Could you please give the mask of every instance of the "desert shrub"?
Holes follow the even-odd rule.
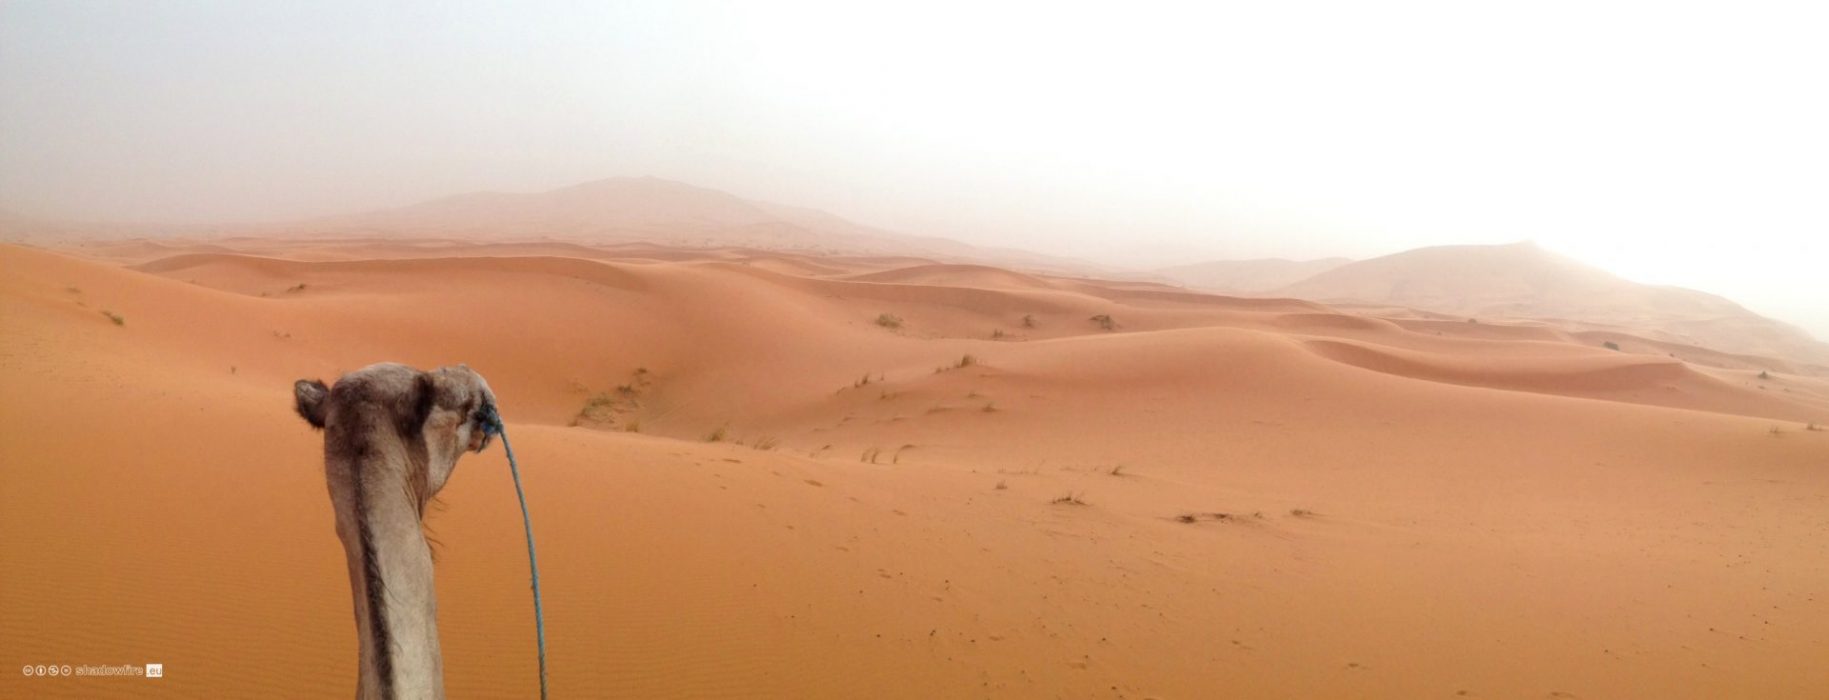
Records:
[[[1109,331],[1114,330],[1117,324],[1113,318],[1107,314],[1099,314],[1090,317],[1090,321],[1099,326],[1102,330]]]
[[[103,310],[100,313],[110,319],[116,326],[124,326],[124,316],[109,310]]]
[[[964,354],[956,365],[956,368],[963,368],[972,366],[977,364],[977,359],[972,354]]]
[[[720,426],[707,435],[705,439],[706,442],[721,442],[725,440],[728,435],[726,427]]]
[[[1619,351],[1621,350],[1620,346],[1616,343],[1612,341],[1606,341],[1602,344],[1604,348],[1615,351]]]
[[[1022,326],[1025,328],[1033,328],[1037,326],[1033,315],[1025,314],[1022,318]]]
[[[1050,501],[1051,504],[1066,505],[1087,505],[1079,493],[1070,492]]]
[[[903,321],[900,317],[887,313],[882,313],[875,319],[875,323],[880,326],[892,329],[897,329],[902,326]]]

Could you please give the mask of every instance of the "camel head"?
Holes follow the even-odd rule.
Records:
[[[298,380],[294,386],[297,412],[314,427],[326,430],[326,456],[333,459],[337,450],[359,451],[365,443],[401,441],[411,456],[423,456],[423,470],[409,470],[410,477],[423,477],[423,482],[406,484],[411,491],[427,499],[443,488],[463,451],[481,452],[492,440],[487,418],[494,413],[495,396],[482,376],[463,364],[423,372],[403,365],[384,362],[344,375],[330,388],[319,380]]]

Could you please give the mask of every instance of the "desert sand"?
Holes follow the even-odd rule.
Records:
[[[292,413],[290,383],[392,359],[424,367],[465,362],[490,379],[521,457],[542,563],[555,697],[1612,698],[1822,697],[1829,674],[1829,431],[1829,380],[1755,368],[1760,359],[1719,352],[1692,363],[1663,338],[1545,323],[1468,322],[1352,311],[1294,299],[1244,299],[897,256],[801,255],[735,248],[365,239],[124,241],[72,251],[0,245],[0,562],[0,639],[48,664],[163,663],[165,679],[41,679],[0,671],[0,697],[347,697],[357,659],[346,577],[323,480],[319,437]],[[499,449],[465,459],[432,515],[447,685],[453,697],[529,697],[537,687],[525,555],[507,463]]]

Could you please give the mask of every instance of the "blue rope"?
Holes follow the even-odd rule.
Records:
[[[514,453],[503,423],[493,403],[485,407],[485,424],[488,432],[501,437],[506,454],[523,518],[530,566],[537,639],[540,689],[540,699],[547,700],[547,675],[546,652],[539,570],[530,519]]]

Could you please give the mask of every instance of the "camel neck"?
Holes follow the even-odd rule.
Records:
[[[352,537],[357,549],[348,557],[356,606],[362,669],[359,697],[387,700],[395,698],[443,697],[441,656],[436,623],[436,595],[430,550],[422,532],[418,507],[405,489],[370,486],[358,490],[354,512],[361,514]]]

